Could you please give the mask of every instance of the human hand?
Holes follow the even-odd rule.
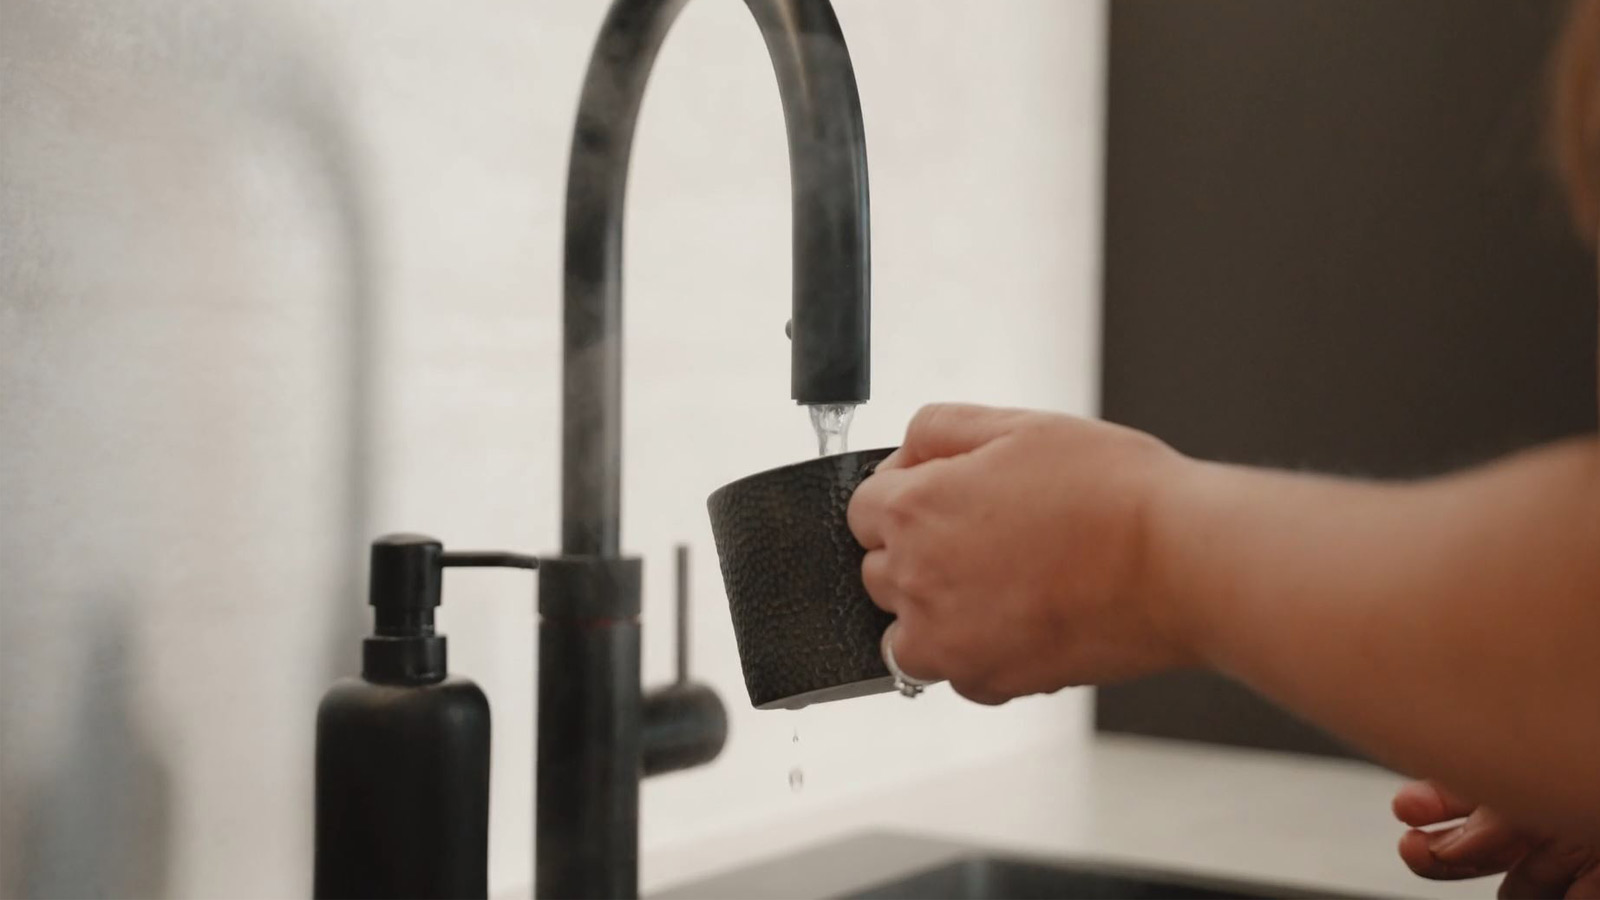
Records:
[[[947,679],[963,697],[989,704],[1075,685],[1115,681],[1193,662],[1185,640],[1144,577],[1145,510],[1162,484],[1187,461],[1153,437],[1119,426],[1056,414],[959,405],[924,407],[911,422],[903,445],[858,488],[849,507],[849,525],[867,552],[862,568],[864,584],[878,606],[898,616],[889,639],[895,660],[907,675],[921,679]]]
[[[1399,852],[1405,864],[1421,877],[1438,880],[1468,879],[1506,873],[1498,893],[1499,898],[1600,898],[1600,853],[1593,847],[1554,838],[1514,826],[1487,807],[1467,803],[1430,781],[1415,781],[1404,786],[1396,793],[1392,807],[1397,818],[1411,827],[1400,839]],[[1456,820],[1462,821],[1430,832],[1421,829]]]

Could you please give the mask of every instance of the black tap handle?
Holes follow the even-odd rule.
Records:
[[[689,676],[689,544],[680,543],[675,546],[675,581],[677,678],[677,684],[687,684]]]

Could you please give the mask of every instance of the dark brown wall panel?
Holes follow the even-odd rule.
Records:
[[[1562,4],[1529,0],[1208,0],[1113,0],[1111,17],[1102,411],[1107,418],[1152,431],[1187,453],[1217,459],[1387,477],[1435,473],[1595,426],[1596,291],[1593,259],[1572,236],[1541,150],[1545,57]],[[1096,715],[1101,729],[1318,752],[1339,752],[1337,744],[1220,678],[1183,674],[1103,690]]]

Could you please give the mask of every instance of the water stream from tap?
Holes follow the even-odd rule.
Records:
[[[848,433],[857,404],[821,404],[808,406],[809,415],[816,437],[819,456],[827,456],[846,452],[848,448]],[[791,737],[791,766],[788,773],[788,781],[791,791],[797,793],[803,790],[805,781],[803,762],[803,753],[799,728],[801,712],[796,710],[793,717]]]
[[[848,433],[857,404],[817,404],[808,407],[811,422],[817,438],[819,457],[847,452]]]

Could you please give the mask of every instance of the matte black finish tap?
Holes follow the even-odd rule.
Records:
[[[630,152],[642,95],[659,47],[686,0],[613,0],[591,55],[574,130],[567,182],[564,297],[562,555],[541,561],[538,749],[536,816],[536,895],[540,897],[636,897],[639,776],[705,761],[720,747],[725,721],[720,701],[708,689],[684,683],[640,696],[639,559],[620,556],[623,213]],[[767,47],[779,86],[786,122],[792,186],[794,285],[790,315],[792,399],[802,404],[861,403],[869,396],[870,276],[868,184],[864,132],[853,68],[835,13],[827,0],[746,0]]]
[[[623,210],[630,151],[640,102],[657,50],[686,0],[613,0],[590,59],[575,125],[567,186],[564,300],[562,554],[540,559],[513,553],[445,551],[441,542],[418,534],[382,537],[372,547],[373,634],[364,643],[363,677],[334,685],[318,713],[315,896],[483,896],[487,890],[489,711],[487,697],[466,679],[446,677],[444,638],[433,629],[445,567],[537,568],[539,629],[535,895],[542,898],[637,897],[639,779],[707,763],[718,755],[727,737],[726,709],[712,688],[688,680],[687,550],[678,548],[678,675],[675,683],[644,694],[640,682],[640,559],[620,555]],[[868,186],[864,135],[853,67],[829,0],[746,0],[769,52],[784,108],[791,169],[794,279],[790,319],[792,399],[801,404],[859,404],[869,397],[870,277]]]
[[[616,555],[620,520],[623,212],[631,147],[640,103],[655,56],[672,22],[688,0],[614,0],[594,49],[581,95],[570,155],[566,203],[564,292],[563,551],[576,554]],[[868,184],[864,129],[852,65],[839,25],[828,0],[746,0],[764,39],[776,73],[785,116],[791,170],[793,265],[791,396],[801,404],[862,403],[870,396],[870,269]]]

